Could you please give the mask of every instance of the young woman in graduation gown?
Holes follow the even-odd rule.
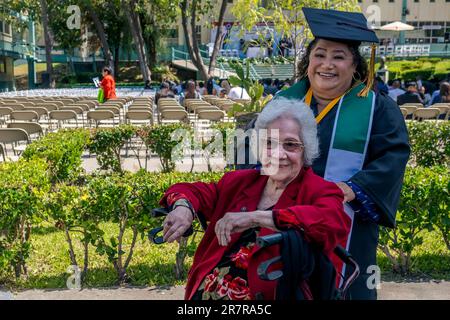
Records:
[[[397,208],[405,169],[410,152],[406,127],[401,113],[395,102],[383,93],[376,94],[370,89],[373,77],[373,67],[375,49],[372,45],[372,55],[369,67],[358,51],[361,42],[378,42],[375,32],[367,28],[367,22],[362,14],[319,9],[303,8],[304,13],[315,39],[310,43],[299,65],[301,80],[287,90],[281,92],[278,96],[303,101],[313,109],[318,125],[320,156],[314,163],[312,167],[315,173],[329,181],[335,182],[345,194],[345,209],[352,220],[352,226],[347,245],[348,250],[356,259],[361,269],[361,274],[350,290],[350,299],[376,299],[376,281],[379,275],[375,275],[376,255],[380,226],[394,227]]]

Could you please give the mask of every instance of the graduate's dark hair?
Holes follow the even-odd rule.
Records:
[[[367,80],[368,70],[368,65],[366,61],[362,56],[359,50],[360,43],[356,42],[341,42],[347,45],[351,53],[352,53],[354,65],[356,65],[356,71],[354,75],[354,79],[364,82]],[[317,43],[321,38],[316,38],[310,42],[307,48],[305,53],[298,64],[298,71],[299,79],[307,78],[307,72],[310,61],[309,59],[311,52]]]

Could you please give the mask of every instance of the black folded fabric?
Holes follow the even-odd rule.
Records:
[[[283,266],[283,275],[278,281],[276,292],[276,300],[306,300],[305,292],[301,289],[300,283],[306,279],[314,300],[331,300],[336,298],[336,289],[335,285],[336,277],[336,272],[330,260],[324,255],[320,249],[313,245],[308,243],[298,231],[294,230],[289,230],[282,233],[281,254]]]

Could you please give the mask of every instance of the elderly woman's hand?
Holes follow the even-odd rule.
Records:
[[[164,226],[163,233],[163,239],[167,242],[172,242],[179,239],[189,228],[192,224],[193,218],[191,211],[187,208],[182,206],[179,206],[169,213],[164,221],[163,226]]]
[[[219,245],[226,246],[231,242],[231,233],[237,233],[242,232],[248,229],[256,227],[260,227],[269,228],[278,231],[275,226],[272,215],[272,211],[264,211],[258,210],[251,212],[229,212],[224,215],[221,219],[216,222],[215,229],[216,235],[218,239]]]
[[[218,239],[219,245],[223,246],[227,246],[231,239],[231,233],[241,232],[256,226],[252,212],[227,212],[221,219],[216,222],[215,229],[216,235]]]

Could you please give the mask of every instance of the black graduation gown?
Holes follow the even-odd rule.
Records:
[[[401,111],[395,102],[383,92],[376,95],[375,107],[370,139],[363,169],[356,174],[350,179],[364,190],[376,204],[381,215],[380,226],[395,227],[395,218],[405,169],[410,153],[407,129]],[[378,243],[379,229],[378,224],[362,220],[356,215],[353,226],[349,250],[360,266],[361,274],[352,286],[349,292],[351,299],[376,299],[376,289],[368,289],[367,280],[374,273],[367,273],[367,268],[372,265],[376,265],[376,252]],[[313,163],[313,171],[320,176],[324,176],[326,163],[337,110],[336,106],[326,115],[318,125],[320,156]],[[278,96],[286,95],[290,98],[295,98],[295,92],[284,92]],[[317,108],[313,101],[312,106],[313,110],[317,116]],[[241,169],[249,167],[240,165]],[[254,126],[254,120],[249,126]]]
[[[410,153],[407,130],[403,117],[396,103],[384,93],[379,93],[376,97],[374,115],[368,148],[363,169],[353,176],[350,180],[362,188],[376,204],[381,215],[380,226],[395,227],[395,218],[405,169]],[[376,299],[376,290],[367,288],[367,281],[371,274],[367,272],[367,268],[372,265],[376,265],[376,252],[378,243],[379,227],[376,223],[361,220],[357,214],[354,221],[349,250],[360,266],[361,274],[349,291],[351,299]],[[323,177],[325,170],[337,108],[333,108],[329,113],[318,125],[320,157],[313,162],[313,172]],[[317,107],[313,105],[313,111],[317,116]]]

